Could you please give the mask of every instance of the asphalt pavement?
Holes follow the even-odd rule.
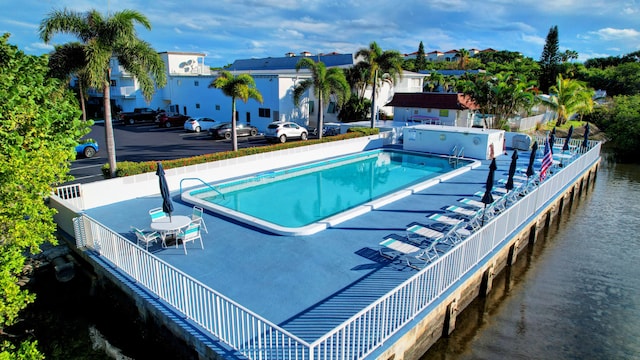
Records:
[[[231,140],[215,140],[209,137],[206,132],[197,133],[187,132],[181,127],[168,128],[161,128],[154,124],[124,125],[116,122],[113,127],[116,150],[116,161],[132,161],[139,162],[144,161],[167,160],[232,150]],[[86,158],[79,156],[71,165],[70,174],[76,179],[66,184],[98,181],[103,179],[101,169],[104,164],[108,162],[105,139],[105,129],[103,123],[96,123],[86,138],[97,140],[99,147],[99,151],[93,158]],[[268,144],[261,134],[254,137],[238,137],[238,148],[263,146]]]

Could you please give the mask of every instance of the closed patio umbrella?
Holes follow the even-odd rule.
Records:
[[[582,145],[582,147],[587,148],[588,144],[588,140],[590,131],[590,127],[588,121],[585,126],[584,139]]]
[[[159,185],[161,193],[163,200],[162,208],[165,213],[169,214],[171,220],[171,214],[174,209],[164,171],[161,162],[157,162],[157,169],[156,174],[159,178]]]
[[[505,187],[508,191],[512,190],[514,187],[514,178],[517,165],[518,153],[517,149],[514,149],[514,151],[511,158],[512,159],[510,165],[508,173],[508,178]]]
[[[562,150],[564,151],[568,151],[569,149],[569,143],[573,133],[574,127],[573,129],[573,125],[569,128]]]
[[[492,191],[494,184],[494,174],[497,167],[495,158],[493,158],[489,167],[489,171],[486,182],[486,189],[484,194],[481,200],[485,205],[483,210],[486,211],[486,206],[494,202],[494,197],[493,199]],[[482,226],[484,223],[485,215],[483,211],[482,222]]]
[[[552,131],[548,138],[549,145],[551,153],[553,153],[553,146],[555,142],[555,130],[556,132],[555,126]]]
[[[536,140],[532,145],[530,157],[528,165],[526,172],[526,175],[528,178],[534,175],[534,170],[533,168],[536,156],[537,148],[538,150],[538,144]]]

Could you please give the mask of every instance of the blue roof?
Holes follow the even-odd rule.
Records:
[[[295,69],[297,63],[303,57],[290,56],[292,57],[285,57],[249,59],[242,59],[234,61],[235,62],[227,69],[232,71],[261,70],[276,70]],[[307,57],[317,62],[318,60],[324,63],[327,67],[350,66],[354,64],[353,54],[329,54],[327,55],[319,55],[309,56]]]

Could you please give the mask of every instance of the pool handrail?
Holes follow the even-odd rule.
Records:
[[[191,177],[189,178],[184,178],[180,180],[180,184],[179,191],[181,195],[182,193],[182,185],[183,181],[188,180],[197,180],[199,181],[206,186],[213,190],[219,194],[226,200],[224,194],[217,189],[215,187],[201,179],[199,178]]]

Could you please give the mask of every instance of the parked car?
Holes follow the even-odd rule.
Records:
[[[93,141],[87,141],[76,146],[75,149],[76,153],[83,156],[87,158],[91,158],[92,157],[99,151],[99,147],[97,142]]]
[[[185,130],[194,132],[198,133],[202,131],[206,131],[211,128],[217,124],[214,119],[206,117],[197,117],[195,118],[190,118],[184,122],[184,128]]]
[[[232,135],[232,128],[230,122],[227,122],[216,125],[208,130],[209,135],[213,138],[218,138],[231,139]],[[243,136],[254,136],[258,134],[258,129],[254,126],[243,124],[236,124],[236,133],[238,137]]]
[[[156,120],[156,116],[161,112],[157,111],[150,108],[135,108],[133,112],[120,112],[118,115],[123,124],[128,125],[132,125],[136,123],[143,122],[153,122]]]
[[[168,128],[175,126],[179,124],[183,124],[186,120],[190,119],[190,116],[174,113],[170,113],[162,112],[156,116],[156,122],[159,127],[163,127]]]
[[[302,140],[307,140],[308,136],[308,130],[305,128],[293,122],[273,122],[267,126],[265,133],[265,137],[267,141],[278,141],[284,143],[289,139],[298,138]]]

